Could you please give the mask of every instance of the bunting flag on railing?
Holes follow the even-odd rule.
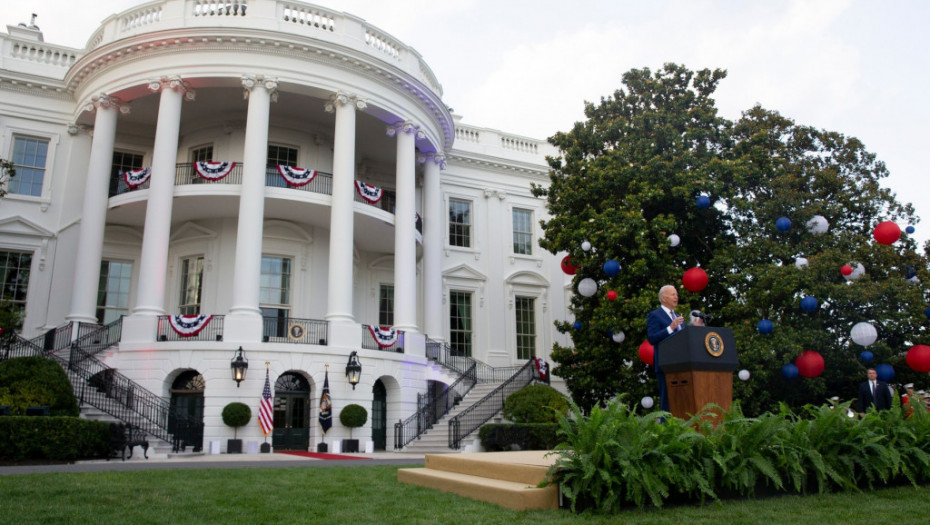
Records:
[[[382,197],[384,189],[369,185],[360,181],[356,180],[355,183],[358,194],[370,204],[376,204]]]
[[[398,331],[393,327],[378,327],[369,325],[369,330],[376,343],[382,348],[392,347],[397,342],[398,336]]]
[[[124,181],[131,188],[136,188],[148,181],[151,175],[151,167],[128,171],[123,172]]]
[[[235,168],[236,164],[235,162],[214,162],[200,161],[194,163],[196,172],[203,178],[208,180],[215,181],[219,180],[225,177]]]
[[[417,243],[422,245],[422,241],[423,241],[421,232],[422,228],[422,221],[421,217],[419,213],[415,213],[415,238]]]
[[[317,171],[308,169],[286,166],[287,165],[278,165],[277,169],[288,185],[295,187],[300,187],[308,184],[314,179],[317,174]]]
[[[534,368],[538,379],[544,383],[549,384],[549,367],[548,363],[544,360],[537,357],[533,357],[534,363]]]
[[[179,335],[183,337],[191,337],[203,330],[213,317],[212,315],[201,314],[193,315],[182,315],[178,314],[169,316],[169,323],[174,331]]]

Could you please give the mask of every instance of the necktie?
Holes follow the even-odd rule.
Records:
[[[871,390],[873,398],[875,398],[876,386],[874,381],[872,381],[871,384]]]
[[[677,314],[673,311],[670,314],[670,315],[673,321],[677,318]],[[674,328],[673,327],[673,331],[677,331],[680,327],[681,326]]]

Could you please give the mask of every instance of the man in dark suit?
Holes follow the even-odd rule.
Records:
[[[875,368],[867,368],[867,374],[868,380],[860,384],[858,398],[860,414],[866,412],[871,406],[878,410],[886,410],[891,408],[891,392],[887,383],[878,380]]]
[[[661,307],[650,312],[647,317],[647,339],[654,347],[654,365],[659,388],[660,404],[660,410],[669,411],[669,407],[664,373],[658,366],[659,343],[682,328],[684,324],[684,318],[673,311],[678,305],[678,294],[675,286],[667,285],[661,288],[658,296]]]

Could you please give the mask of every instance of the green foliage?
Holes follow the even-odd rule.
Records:
[[[362,426],[367,422],[368,414],[366,409],[360,405],[356,404],[349,404],[342,409],[339,416],[340,421],[343,426],[350,428],[357,428]]]
[[[0,346],[8,345],[14,342],[16,334],[21,331],[23,318],[22,307],[14,303],[7,301],[0,301],[0,328],[3,328],[3,332],[0,336]]]
[[[515,392],[506,398],[503,410],[503,416],[514,423],[554,423],[558,421],[558,416],[567,414],[569,406],[567,398],[554,388],[548,385],[540,384],[531,384]]]
[[[7,184],[16,174],[15,166],[12,161],[0,158],[0,197],[7,195]]]
[[[734,123],[718,116],[712,94],[726,73],[718,70],[691,71],[671,63],[658,71],[632,70],[623,75],[623,88],[585,108],[585,120],[549,139],[560,151],[560,157],[550,159],[550,186],[533,188],[534,195],[545,198],[552,218],[542,223],[541,247],[555,254],[568,253],[578,269],[572,284],[589,277],[600,283],[594,297],[573,296],[570,309],[583,328],[574,331],[570,322],[556,322],[556,329],[572,337],[572,346],[553,346],[554,374],[564,378],[573,398],[585,411],[622,393],[631,401],[656,392],[653,369],[640,361],[636,349],[646,337],[645,315],[658,306],[657,292],[662,285],[680,283],[684,271],[699,264],[709,275],[709,286],[697,294],[680,289],[679,313],[698,308],[713,314],[715,324],[733,329],[741,364],[751,372],[752,380],[734,385],[734,396],[751,416],[778,409],[779,401],[795,408],[835,395],[849,400],[866,374],[848,332],[857,321],[870,321],[878,328],[879,341],[871,347],[877,361],[894,365],[902,382],[925,380],[904,365],[904,351],[911,345],[930,341],[923,314],[929,294],[924,286],[904,280],[911,267],[921,284],[930,282],[930,263],[907,235],[892,246],[878,245],[870,236],[875,225],[884,219],[912,225],[918,222],[911,205],[902,205],[879,183],[889,172],[857,139],[801,125],[764,108],[753,107]],[[788,382],[779,370],[805,350],[816,350],[824,356],[828,367],[821,378]],[[866,276],[848,283],[838,269],[849,262],[863,263]],[[813,235],[804,225],[817,214],[830,221],[829,234]],[[798,307],[802,296],[815,295],[822,307],[810,315]],[[776,324],[773,335],[759,335],[755,325],[764,317]],[[602,265],[611,258],[622,265],[619,275],[606,277]],[[784,215],[794,223],[787,233],[776,230],[775,221]],[[714,205],[699,210],[694,201],[699,194],[708,195]],[[610,332],[622,330],[626,337],[622,345],[612,342]],[[678,247],[671,247],[667,238],[672,232],[682,239]],[[800,256],[811,262],[804,270],[794,266]],[[619,294],[615,301],[605,299],[609,289]],[[595,248],[586,252],[580,248],[585,239]]]
[[[509,424],[487,424],[482,426],[479,431],[479,438],[483,448],[487,451],[533,450],[550,450],[560,442],[557,432],[559,427],[557,423],[531,423]]]
[[[25,415],[27,407],[36,406],[48,406],[52,416],[78,416],[80,412],[71,384],[64,370],[54,361],[40,357],[21,357],[0,362],[0,405],[9,405],[11,415]]]
[[[9,461],[40,460],[67,461],[107,457],[109,453],[109,423],[72,417],[29,417],[12,416],[0,418],[0,460]]]
[[[237,429],[249,423],[252,415],[250,407],[244,403],[238,402],[231,402],[225,406],[222,412],[222,420],[226,425],[234,428],[234,439],[237,435]]]

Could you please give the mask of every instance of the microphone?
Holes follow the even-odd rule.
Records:
[[[712,317],[709,315],[699,310],[693,310],[692,310],[689,315],[695,318],[702,319],[708,325],[711,321]]]

